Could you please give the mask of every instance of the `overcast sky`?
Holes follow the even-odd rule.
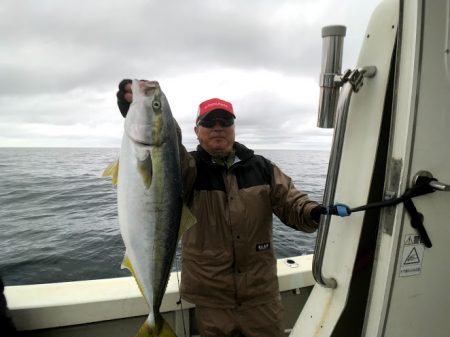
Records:
[[[316,128],[322,41],[321,27],[337,23],[348,26],[345,40],[343,69],[354,68],[370,15],[379,0],[180,0],[90,0],[1,0],[0,9],[0,147],[119,147],[123,131],[123,119],[118,110],[115,96],[118,82],[123,78],[158,80],[170,103],[172,112],[182,128],[184,142],[191,149],[196,143],[193,127],[198,104],[207,98],[218,97],[233,102],[236,114],[236,139],[252,148],[329,149],[332,131]]]

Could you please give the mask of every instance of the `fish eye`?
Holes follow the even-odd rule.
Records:
[[[159,109],[161,108],[161,104],[160,102],[155,100],[155,101],[152,102],[152,107],[155,109]]]

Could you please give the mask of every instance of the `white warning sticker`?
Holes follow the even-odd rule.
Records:
[[[405,238],[400,268],[400,276],[403,277],[417,275],[421,273],[422,268],[422,264],[425,246],[424,246],[422,241],[420,235],[414,234],[407,234]]]

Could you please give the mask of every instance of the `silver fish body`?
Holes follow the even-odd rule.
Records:
[[[125,121],[125,129],[120,152],[117,190],[118,194],[118,211],[121,234],[126,248],[124,264],[133,274],[150,308],[149,316],[139,331],[137,336],[176,336],[170,327],[164,320],[159,310],[167,284],[178,241],[182,208],[182,185],[176,129],[169,105],[157,82],[146,82],[142,88],[136,80],[132,84],[133,100]]]

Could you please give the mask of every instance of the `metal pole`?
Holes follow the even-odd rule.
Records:
[[[337,105],[340,85],[336,81],[337,76],[341,74],[343,47],[343,43],[346,32],[346,26],[327,26],[322,28],[322,36],[323,40],[322,49],[322,63],[320,79],[320,95],[318,120],[317,125],[321,128],[334,128],[334,116]]]

